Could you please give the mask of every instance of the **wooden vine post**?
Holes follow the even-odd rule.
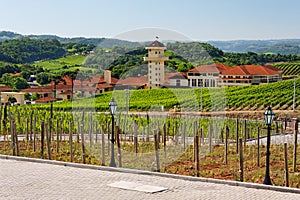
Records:
[[[122,157],[121,150],[120,135],[120,131],[119,126],[115,126],[116,128],[116,140],[118,151],[117,157],[118,159],[118,164],[121,169],[122,166]]]
[[[16,126],[16,122],[13,123],[13,128],[15,139],[16,154],[18,157],[20,154],[19,146],[18,135]]]
[[[82,156],[83,164],[86,164],[86,160],[85,149],[84,141],[85,143],[84,138],[84,125],[82,124],[80,125],[81,129],[81,136],[82,150]]]
[[[45,123],[46,131],[46,140],[48,155],[48,159],[51,160],[51,147],[50,143],[51,141],[50,130],[48,129],[52,129],[50,127],[50,124]]]
[[[260,127],[258,127],[257,132],[257,165],[259,168],[260,164]]]
[[[44,131],[45,125],[43,121],[41,123],[41,152],[40,156],[43,160],[44,158],[44,137],[45,129]]]
[[[73,133],[72,135],[73,124],[71,121],[69,124],[69,146],[70,150],[69,148],[70,154],[70,162],[73,162],[73,148],[72,150],[73,142]]]
[[[199,159],[199,137],[197,132],[194,138],[194,150],[195,164],[196,176],[199,177],[200,166]]]
[[[33,126],[34,124],[33,129],[33,149],[35,153],[36,151],[36,115],[34,115],[33,122]]]
[[[101,129],[101,146],[102,152],[101,150],[102,154],[101,158],[102,160],[101,165],[103,165],[104,167],[105,163],[105,137],[104,132],[105,134],[104,124],[102,124]]]
[[[297,143],[298,127],[298,120],[296,119],[294,119],[294,145],[293,160],[293,171],[295,172],[299,171],[297,169],[297,148],[298,144]]]
[[[238,155],[239,149],[239,120],[237,117],[236,122],[236,152]]]
[[[227,166],[228,162],[228,143],[229,129],[227,125],[225,128],[225,163]]]
[[[156,172],[160,172],[160,168],[159,155],[159,149],[158,134],[158,130],[155,130],[154,136],[155,148],[155,152],[156,168]]]
[[[239,140],[239,168],[240,176],[240,180],[242,183],[244,179],[243,176],[244,178],[243,163],[243,144],[242,146],[243,142],[241,137]]]
[[[288,187],[289,187],[289,176],[288,161],[288,156],[287,143],[284,143],[284,155],[285,171],[285,186]]]
[[[138,127],[137,122],[138,121],[134,120],[134,151],[137,156],[138,150]]]

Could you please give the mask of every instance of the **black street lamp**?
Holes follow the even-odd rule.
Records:
[[[271,129],[271,125],[274,118],[274,113],[269,105],[268,107],[264,114],[265,122],[267,126],[267,143],[266,160],[266,169],[265,178],[263,184],[269,185],[273,185],[272,184],[270,177],[270,144],[271,138],[270,133]]]
[[[114,136],[114,116],[116,112],[117,107],[117,103],[114,100],[114,98],[112,98],[110,103],[109,104],[109,110],[112,117],[112,128],[111,143],[112,143],[111,150],[111,158],[110,165],[108,166],[112,167],[116,167],[116,165],[114,155],[114,145],[115,141]]]

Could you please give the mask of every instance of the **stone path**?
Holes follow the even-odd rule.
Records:
[[[196,181],[193,177],[183,179],[178,176],[174,176],[164,177],[164,175],[155,175],[155,173],[140,173],[137,171],[134,173],[128,173],[125,168],[118,171],[113,171],[108,168],[102,167],[98,167],[99,170],[91,169],[82,165],[76,165],[77,167],[66,166],[55,164],[45,164],[52,161],[38,161],[29,159],[25,161],[14,160],[14,158],[6,159],[3,155],[0,160],[0,199],[107,199],[105,200],[114,199],[127,200],[136,199],[178,199],[182,200],[195,199],[208,200],[215,199],[229,200],[236,199],[259,199],[268,200],[266,199],[279,200],[286,199],[293,200],[300,199],[300,189],[298,194],[286,192],[281,192],[264,189],[256,189],[257,185],[253,184],[248,184],[251,188],[239,186],[232,186],[227,184],[211,183],[200,181]],[[151,193],[133,190],[127,190],[109,186],[121,181],[135,183],[138,185],[143,185],[160,187],[168,189],[161,192]]]

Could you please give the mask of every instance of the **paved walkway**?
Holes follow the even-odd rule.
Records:
[[[120,199],[124,200],[129,199],[178,199],[182,200],[191,199],[220,199],[224,200],[241,199],[265,199],[279,200],[286,199],[292,200],[300,199],[300,194],[288,193],[262,189],[248,188],[240,186],[232,186],[225,184],[209,183],[201,181],[193,181],[194,177],[189,180],[185,180],[174,176],[175,178],[152,175],[132,173],[125,172],[110,171],[106,168],[98,170],[92,169],[49,164],[36,162],[19,161],[11,159],[0,159],[0,199],[108,199]],[[155,193],[149,193],[138,191],[126,190],[108,186],[119,181],[125,181],[145,185],[158,186],[168,189],[164,191]]]

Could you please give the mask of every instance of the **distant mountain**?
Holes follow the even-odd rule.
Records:
[[[261,54],[262,53],[284,54],[289,54],[300,55],[300,39],[281,39],[277,40],[244,40],[222,41],[210,41],[206,42],[226,52],[253,52]]]
[[[0,42],[7,40],[22,38],[28,37],[28,38],[41,40],[48,39],[55,39],[62,43],[66,43],[70,42],[70,43],[91,44],[105,48],[112,48],[113,46],[126,47],[136,47],[143,46],[143,44],[142,43],[126,41],[124,40],[115,39],[107,38],[89,38],[81,37],[67,38],[61,37],[54,35],[23,35],[16,33],[8,31],[0,31]]]

